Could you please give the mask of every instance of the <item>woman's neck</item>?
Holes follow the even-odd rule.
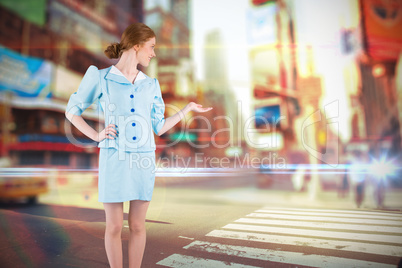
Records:
[[[138,73],[137,64],[138,66],[138,61],[136,55],[136,53],[134,49],[130,49],[130,50],[123,52],[123,53],[115,67],[119,69],[126,77],[130,77],[135,75]]]

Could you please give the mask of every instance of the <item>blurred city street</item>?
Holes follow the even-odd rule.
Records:
[[[143,267],[340,267],[396,267],[402,253],[402,189],[388,189],[384,209],[376,210],[368,195],[362,209],[355,209],[352,191],[348,198],[339,199],[335,190],[322,191],[313,201],[307,192],[294,192],[290,181],[275,180],[268,189],[257,188],[257,176],[251,172],[249,176],[224,177],[199,177],[157,178],[155,191],[147,216],[147,242]],[[0,212],[0,241],[2,267],[108,267],[103,242],[105,219],[102,204],[97,201],[97,188],[92,178],[72,181],[58,180],[54,181],[48,194],[42,195],[37,205],[13,204],[2,204]],[[128,239],[127,213],[126,213],[123,234],[123,250],[127,253]],[[128,266],[128,260],[125,256],[124,263]],[[125,202],[125,213],[129,205]]]
[[[146,213],[144,204],[138,205],[143,213],[134,213],[131,233],[128,227],[129,202],[124,203],[123,253],[125,268],[130,263],[127,255],[130,233],[134,254],[142,254],[144,233],[143,218],[146,214],[146,245],[142,267],[391,267],[402,266],[402,0],[57,0],[0,0],[0,268],[109,267],[104,238],[106,226],[104,202],[153,198]],[[108,217],[107,248],[112,260],[120,260],[120,248],[115,246],[121,227],[117,217]],[[118,206],[106,205],[106,211],[122,213]],[[141,35],[137,28],[148,33]]]

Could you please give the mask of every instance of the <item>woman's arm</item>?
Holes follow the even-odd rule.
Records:
[[[181,110],[172,116],[165,119],[165,122],[163,126],[157,135],[159,136],[163,134],[176,125],[179,121],[183,119],[187,113],[191,111],[198,112],[205,112],[209,111],[213,108],[212,107],[206,108],[202,108],[202,105],[192,102],[188,104]]]
[[[95,141],[99,142],[105,139],[105,138],[112,139],[118,135],[116,129],[114,128],[118,126],[113,124],[109,124],[106,128],[99,133],[94,129],[80,116],[65,112],[65,115],[68,120],[80,131],[85,135]]]

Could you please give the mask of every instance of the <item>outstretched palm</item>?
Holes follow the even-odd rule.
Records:
[[[198,104],[194,102],[190,102],[188,105],[188,106],[190,109],[192,111],[201,113],[209,111],[213,109],[212,107],[204,108],[203,108],[201,104]]]

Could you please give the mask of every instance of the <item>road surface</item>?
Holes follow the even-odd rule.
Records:
[[[294,193],[282,185],[273,185],[271,189],[259,189],[254,186],[255,181],[246,177],[238,177],[232,180],[220,178],[195,181],[191,183],[170,185],[167,180],[158,182],[147,216],[147,243],[142,267],[369,267],[396,267],[402,256],[402,214],[395,205],[400,201],[401,193],[392,193],[386,201],[394,205],[393,210],[355,209],[351,198],[343,200],[336,199],[336,193],[322,193],[320,199],[311,202],[307,193]],[[108,267],[103,238],[105,221],[102,204],[97,202],[96,183],[90,180],[76,180],[70,182],[62,181],[54,182],[49,193],[41,197],[39,205],[31,206],[20,204],[2,204],[0,210],[0,262],[2,267]],[[125,215],[123,236],[124,265],[128,267],[127,247],[128,243],[127,215]],[[124,210],[128,212],[128,203]]]

